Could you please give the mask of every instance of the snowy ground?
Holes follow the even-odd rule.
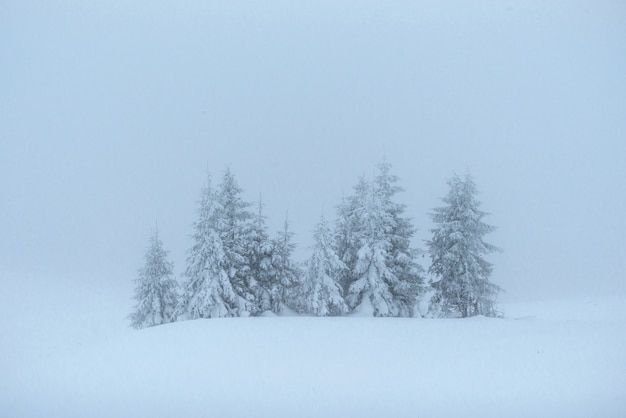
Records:
[[[128,329],[124,316],[129,302],[88,287],[68,286],[37,293],[27,282],[3,282],[0,294],[0,416],[11,417],[365,417],[626,417],[626,297],[606,297],[503,305],[506,319],[476,318],[461,320],[340,318],[251,318],[189,321],[138,331]]]

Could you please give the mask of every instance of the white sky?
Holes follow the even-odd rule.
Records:
[[[272,2],[3,0],[0,9],[0,280],[95,281],[126,291],[142,262],[150,231],[157,220],[177,273],[182,273],[198,196],[208,168],[218,178],[228,164],[252,202],[262,193],[273,234],[288,212],[302,259],[313,228],[323,210],[330,218],[343,192],[349,193],[360,175],[370,176],[385,155],[407,191],[401,196],[419,231],[414,243],[422,249],[432,227],[427,214],[447,191],[446,180],[453,172],[471,171],[482,193],[483,209],[494,214],[487,221],[500,228],[488,240],[505,251],[489,258],[495,265],[493,280],[507,290],[506,299],[553,296],[564,287],[568,293],[626,291],[626,3],[619,1],[433,1],[292,1]]]

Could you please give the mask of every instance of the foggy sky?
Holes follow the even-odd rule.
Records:
[[[485,220],[499,228],[486,239],[505,250],[488,258],[496,265],[492,280],[509,291],[502,297],[512,299],[556,296],[563,288],[567,294],[624,292],[626,264],[626,4],[619,1],[520,2],[512,1],[337,2],[59,1],[6,0],[0,6],[0,281],[39,280],[63,283],[84,281],[126,291],[141,264],[150,233],[156,222],[179,275],[183,270],[199,195],[208,169],[218,181],[225,167],[230,167],[251,202],[263,199],[273,235],[287,214],[299,248],[298,259],[306,258],[313,228],[322,213],[334,219],[336,205],[362,175],[369,177],[385,157],[406,191],[399,197],[418,229],[414,245],[425,250],[431,224],[427,214],[447,192],[446,180],[454,173],[471,172],[481,192],[482,209],[493,214]]]

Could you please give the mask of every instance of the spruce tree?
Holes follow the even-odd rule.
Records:
[[[410,220],[404,216],[405,206],[394,202],[394,197],[401,189],[397,185],[398,178],[390,173],[391,165],[384,163],[379,166],[379,172],[371,184],[361,177],[355,188],[354,194],[345,199],[339,207],[336,238],[337,253],[347,268],[340,276],[340,282],[344,291],[346,302],[352,311],[369,312],[376,316],[413,316],[422,287],[423,277],[423,270],[417,262],[418,251],[410,247],[411,239],[415,231]]]
[[[431,311],[444,316],[457,316],[466,317],[478,315],[495,316],[495,300],[500,288],[489,281],[493,266],[482,257],[498,249],[484,241],[484,236],[496,229],[482,221],[488,214],[479,209],[480,203],[476,198],[477,192],[476,185],[469,174],[462,179],[455,174],[448,182],[450,189],[443,201],[446,205],[435,209],[431,216],[436,226],[432,231],[432,238],[428,243],[432,263],[428,271],[438,279],[431,283],[435,293],[431,301]]]
[[[259,313],[270,310],[272,310],[272,302],[271,289],[273,281],[272,272],[273,248],[272,243],[267,232],[266,219],[262,212],[263,207],[261,199],[259,199],[258,210],[257,215],[248,221],[244,246],[245,264],[245,270],[247,277],[245,281],[254,295],[254,303]]]
[[[150,239],[150,244],[145,254],[145,265],[139,270],[138,277],[135,281],[136,285],[134,298],[136,302],[134,312],[129,315],[131,326],[138,329],[172,322],[176,318],[172,317],[177,303],[177,283],[173,277],[173,263],[167,260],[167,254],[159,237],[158,229],[155,229]]]
[[[337,209],[338,215],[336,223],[335,243],[336,247],[336,252],[340,259],[347,267],[339,273],[339,281],[345,295],[351,283],[355,280],[354,275],[354,271],[357,260],[357,254],[360,247],[360,232],[362,228],[361,221],[358,215],[359,211],[365,204],[368,194],[369,186],[365,178],[361,177],[354,189],[354,194],[347,197],[344,196],[341,203]]]
[[[231,284],[226,269],[226,259],[222,239],[219,233],[220,218],[222,211],[216,193],[211,186],[210,176],[202,191],[198,213],[198,219],[194,224],[193,245],[188,254],[182,298],[176,310],[179,319],[189,319],[238,316],[240,307],[245,303],[235,292]]]
[[[346,270],[346,266],[339,258],[334,249],[334,241],[329,227],[323,215],[314,232],[314,243],[312,256],[306,265],[306,270],[301,290],[301,304],[304,311],[319,316],[335,316],[345,314],[348,310],[342,295],[343,291],[338,281],[340,273]]]
[[[224,173],[217,197],[220,207],[220,214],[217,227],[222,242],[224,255],[224,269],[235,292],[243,302],[239,308],[239,316],[255,315],[262,312],[262,307],[258,303],[258,294],[257,283],[250,273],[253,268],[251,259],[249,255],[249,247],[248,243],[251,233],[253,215],[249,210],[250,204],[241,198],[242,190],[229,168]]]
[[[337,239],[337,249],[341,260],[347,266],[340,278],[346,301],[350,311],[377,316],[392,316],[399,315],[400,311],[391,289],[396,285],[397,279],[387,264],[387,258],[392,246],[388,236],[393,219],[384,210],[381,196],[365,178],[360,178],[354,190],[354,194],[346,199],[339,209],[339,215]]]
[[[392,290],[398,283],[398,279],[387,263],[388,256],[392,246],[389,237],[391,230],[392,220],[389,214],[384,211],[381,196],[366,182],[364,188],[362,183],[356,193],[363,194],[357,198],[360,203],[353,212],[355,229],[353,230],[356,255],[351,271],[352,277],[346,291],[346,300],[350,308],[355,312],[377,316],[396,316],[400,314],[400,307],[394,297]]]
[[[400,316],[414,316],[417,301],[423,289],[424,268],[416,261],[421,252],[411,247],[411,240],[416,231],[410,219],[404,216],[405,206],[394,201],[395,195],[404,190],[396,184],[400,181],[397,176],[390,173],[391,169],[391,164],[384,162],[378,165],[379,172],[374,181],[374,191],[380,198],[383,211],[387,214],[387,218],[390,223],[383,230],[390,245],[387,255],[386,263],[397,280],[391,290],[400,307]]]
[[[272,242],[272,268],[271,281],[268,287],[272,312],[279,314],[283,312],[286,306],[298,311],[297,304],[294,300],[294,292],[300,281],[301,271],[297,263],[292,259],[292,255],[296,248],[293,238],[294,234],[289,229],[289,224],[288,219],[286,216],[282,230],[278,232],[277,236]]]

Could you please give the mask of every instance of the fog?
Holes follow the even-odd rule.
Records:
[[[155,222],[179,274],[183,272],[200,190],[209,170],[217,180],[229,166],[251,202],[262,196],[272,235],[288,216],[298,246],[297,259],[307,258],[312,229],[322,212],[332,219],[341,196],[350,193],[359,176],[371,176],[382,159],[391,163],[405,191],[400,197],[418,230],[414,245],[425,250],[432,226],[428,214],[447,192],[446,180],[454,173],[472,173],[481,193],[482,209],[493,214],[485,220],[499,228],[486,239],[504,250],[489,257],[495,267],[492,280],[507,291],[502,298],[511,300],[626,292],[626,41],[626,3],[619,1],[518,2],[514,1],[300,2],[104,1],[3,1],[0,5],[0,281],[40,280],[65,286],[97,283],[127,298]]]

